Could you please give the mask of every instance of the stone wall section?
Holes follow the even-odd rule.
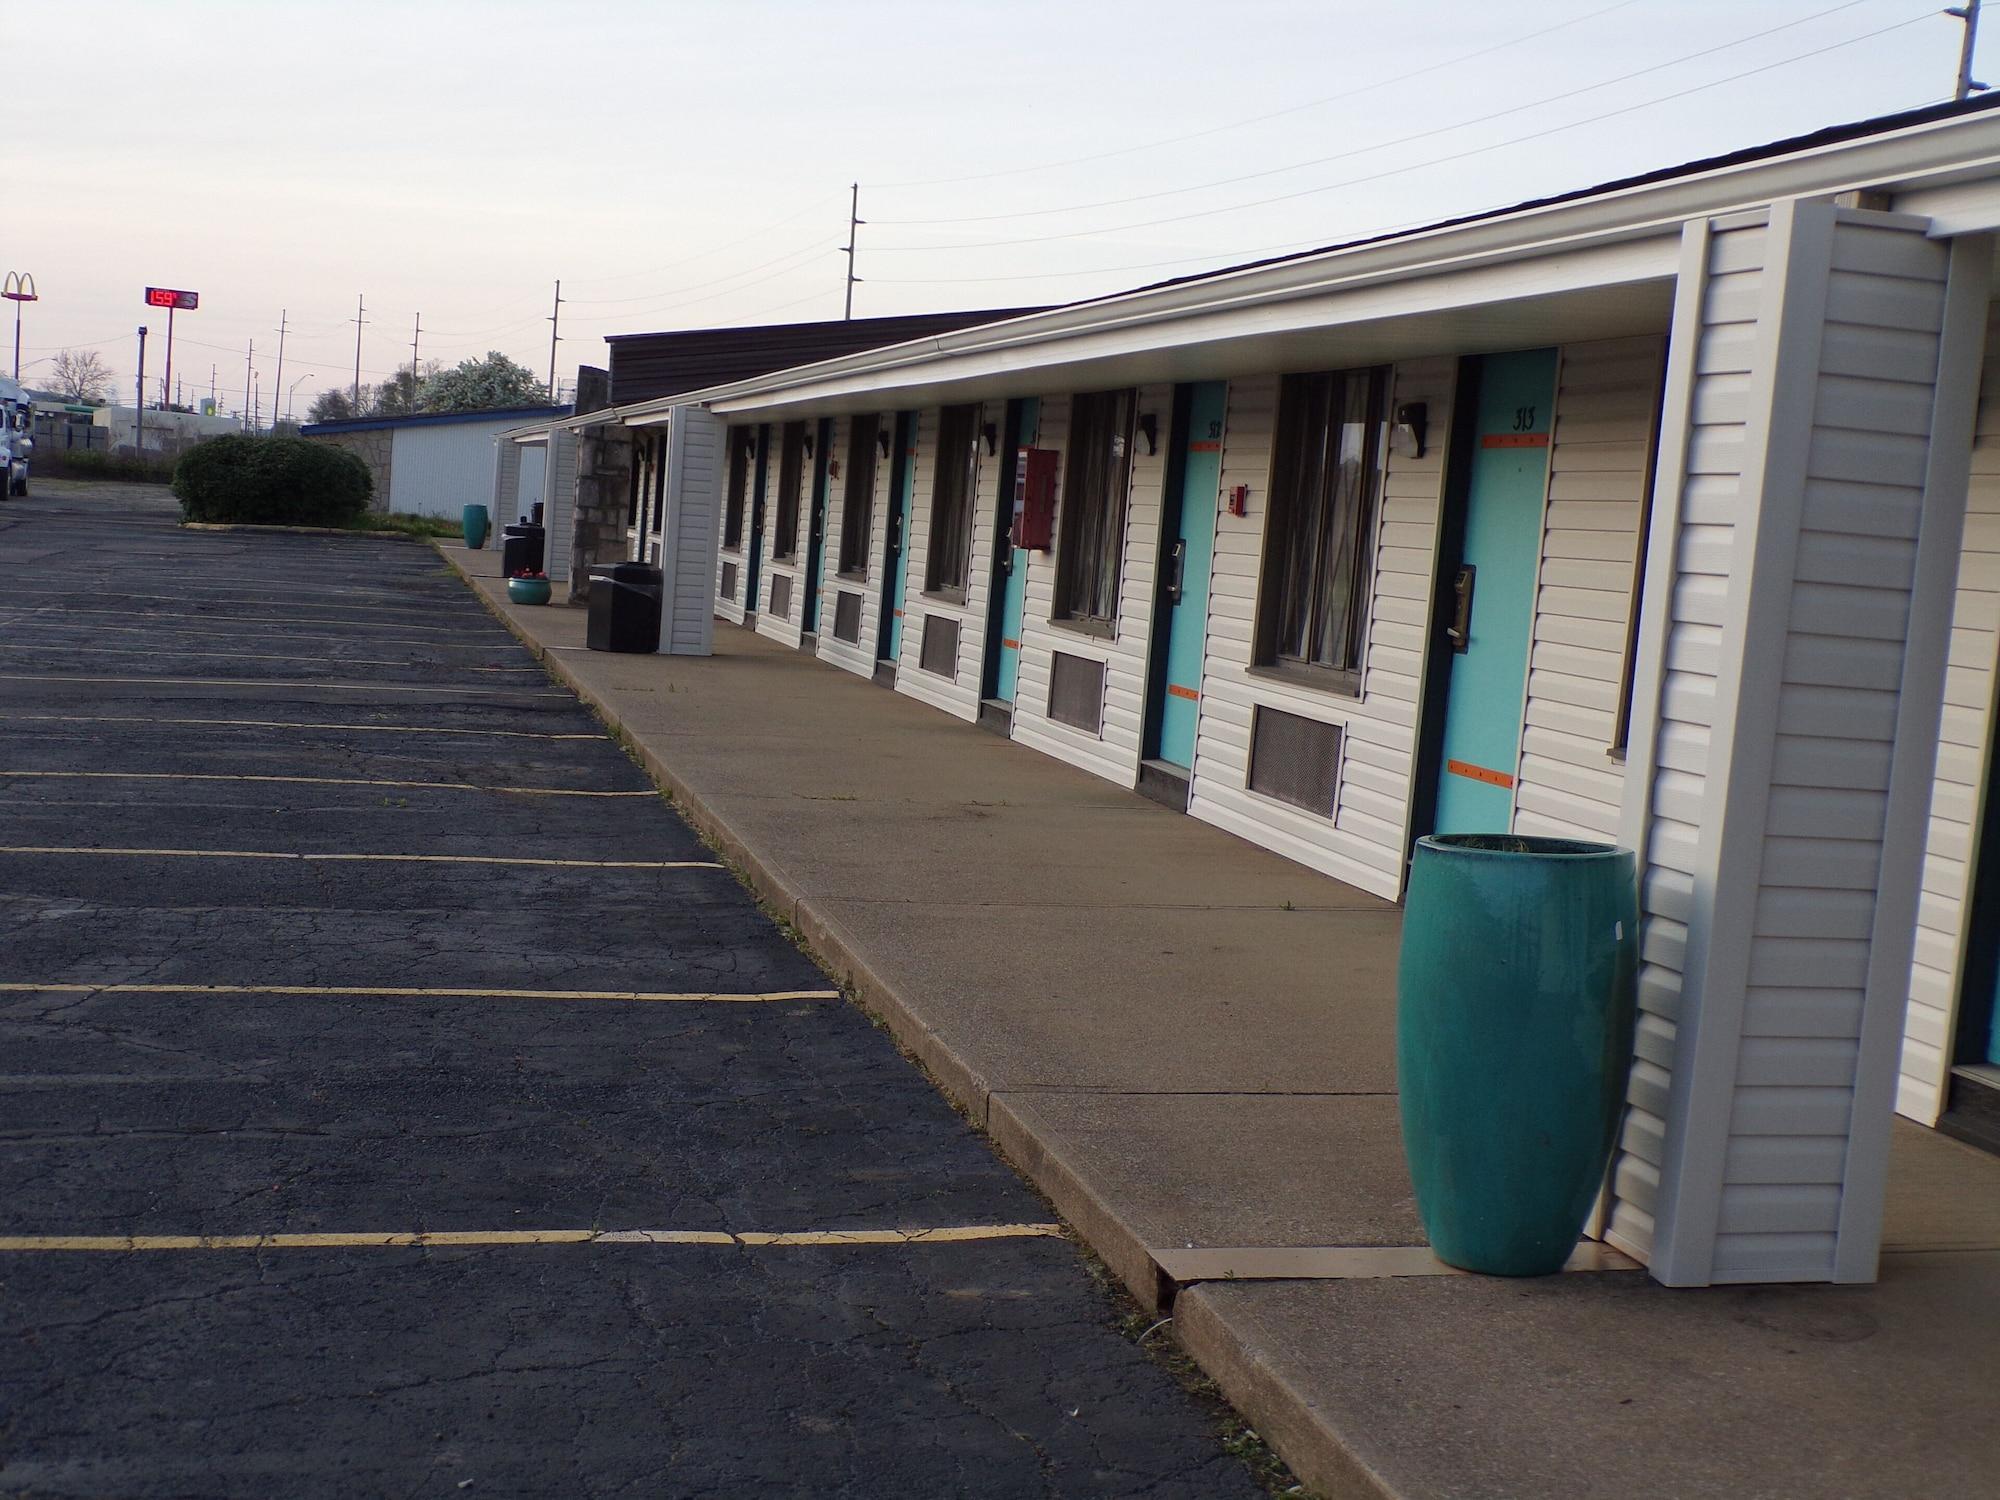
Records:
[[[389,505],[393,431],[384,429],[314,434],[307,440],[344,449],[356,454],[369,468],[374,484],[370,505],[374,511],[386,512]]]
[[[628,549],[627,515],[635,456],[634,434],[631,429],[614,423],[582,428],[578,434],[574,522],[571,537],[570,602],[581,602],[587,597],[590,566],[624,560]],[[586,413],[608,407],[610,396],[608,371],[586,366],[579,369],[576,411]]]

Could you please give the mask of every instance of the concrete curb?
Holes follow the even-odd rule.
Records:
[[[1181,1294],[1156,1264],[1142,1236],[1090,1187],[1054,1142],[987,1081],[864,960],[838,922],[816,909],[781,872],[762,858],[647,745],[628,732],[615,708],[578,678],[559,654],[542,645],[478,586],[480,581],[439,545],[438,554],[525,648],[617,734],[651,777],[672,796],[676,810],[736,868],[759,898],[794,927],[815,956],[845,983],[865,1012],[880,1019],[901,1048],[918,1060],[945,1095],[990,1136],[1004,1157],[1048,1198],[1066,1225],[1112,1270],[1142,1304],[1156,1313],[1173,1312],[1182,1347],[1257,1432],[1266,1438],[1312,1491],[1370,1500],[1399,1500],[1352,1452],[1302,1393],[1292,1388],[1236,1336],[1193,1287]]]

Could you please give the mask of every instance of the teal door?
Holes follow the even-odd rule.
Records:
[[[908,567],[908,516],[916,466],[915,418],[902,414],[895,422],[896,459],[891,478],[891,497],[887,536],[885,614],[878,657],[895,663],[900,657]]]
[[[1436,833],[1507,832],[1511,819],[1548,473],[1549,442],[1556,377],[1556,351],[1549,349],[1486,357],[1480,371],[1475,440],[1465,501],[1462,565],[1456,576],[1438,580],[1456,606],[1448,648],[1452,651],[1436,804]]]
[[[1002,595],[997,683],[995,697],[1011,705],[1015,699],[1020,661],[1022,627],[1024,616],[1025,586],[1030,554],[1025,549],[1012,548],[1004,573],[1004,587]],[[1019,445],[1033,446],[1038,435],[1039,398],[1025,398],[1019,405]],[[1011,522],[1003,530],[1003,543],[1011,534]]]
[[[1170,607],[1166,648],[1166,666],[1158,710],[1160,759],[1184,769],[1191,768],[1194,756],[1219,479],[1226,383],[1205,381],[1192,387],[1185,433],[1177,534],[1167,542],[1167,598]]]

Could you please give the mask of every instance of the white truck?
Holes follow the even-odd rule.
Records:
[[[0,466],[4,466],[5,494],[11,496],[26,496],[29,491],[29,467],[33,444],[33,417],[30,399],[25,389],[10,377],[0,376]]]

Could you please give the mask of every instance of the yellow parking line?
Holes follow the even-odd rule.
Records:
[[[476,736],[560,740],[598,740],[604,737],[601,732],[572,732],[564,733],[401,725],[381,725],[303,721],[275,721],[220,718],[156,718],[152,717],[27,714],[0,712],[0,721],[133,724],[151,727],[162,725],[213,727],[243,727]]]
[[[171,983],[74,983],[0,982],[0,994],[162,995],[312,997],[530,999],[541,1000],[748,1004],[838,1000],[839,990],[805,990],[745,993],[612,991],[460,987],[346,986],[335,985],[301,986]]]
[[[430,693],[460,696],[485,696],[570,698],[571,694],[556,691],[534,692],[489,688],[451,688],[420,684],[347,683],[332,681],[298,681],[255,678],[231,679],[197,679],[155,676],[128,677],[22,673],[0,673],[0,681],[43,682],[106,685],[179,686],[210,686],[257,689],[292,688],[332,691]]]
[[[1050,1222],[930,1228],[756,1233],[697,1230],[504,1230],[490,1231],[277,1233],[260,1235],[24,1235],[0,1236],[0,1253],[65,1252],[125,1253],[155,1251],[498,1246],[576,1244],[739,1246],[749,1248],[893,1246],[1062,1237],[1062,1226]]]
[[[210,659],[229,659],[289,662],[319,662],[346,667],[402,667],[424,665],[403,660],[336,658],[326,656],[215,651],[203,649],[162,650],[71,645],[64,643],[0,643],[0,651],[24,652],[41,655],[72,654],[111,654],[128,656],[185,658],[195,656]],[[539,674],[542,669],[535,667],[492,667],[462,666],[450,670],[490,673]]]
[[[656,790],[601,790],[546,788],[410,780],[320,777],[237,773],[162,773],[49,770],[0,770],[0,778],[31,779],[104,779],[158,781],[235,782],[336,786],[355,786],[501,793],[510,795],[609,798],[657,797]]]
[[[566,868],[664,870],[687,869],[723,869],[721,862],[712,861],[590,860],[524,856],[491,856],[431,854],[209,850],[167,848],[40,846],[0,846],[0,855],[245,859],[311,862],[380,862],[466,864]]]

